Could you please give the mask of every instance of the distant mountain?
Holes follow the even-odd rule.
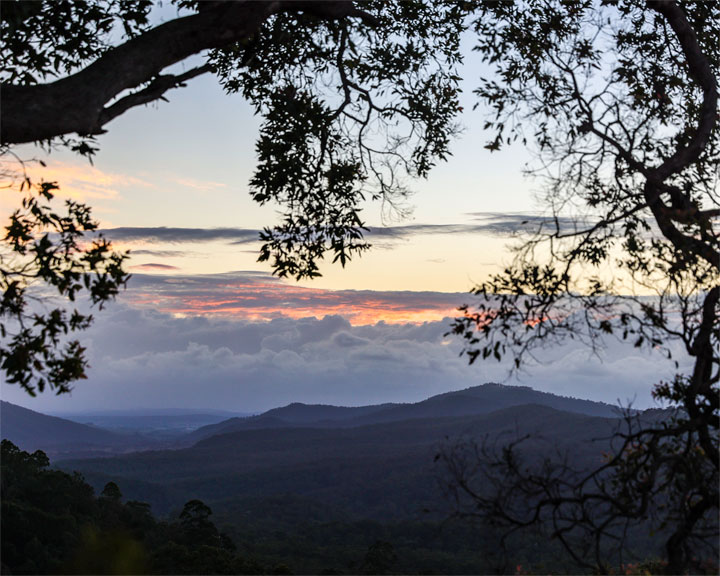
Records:
[[[28,451],[43,450],[54,460],[66,457],[87,457],[105,454],[118,453],[155,446],[150,440],[139,436],[130,436],[75,422],[58,417],[50,416],[3,401],[0,401],[0,433],[4,439],[8,439],[22,449]]]
[[[270,410],[258,416],[247,418],[234,418],[200,428],[181,439],[181,445],[187,446],[211,436],[243,430],[305,426],[318,427],[352,427],[422,418],[436,418],[481,415],[505,408],[533,404],[584,415],[614,418],[618,416],[618,409],[608,404],[561,396],[534,390],[524,386],[508,386],[492,383],[437,395],[417,403],[401,404],[386,404],[357,407],[342,407],[327,405],[311,405],[296,403]]]
[[[270,417],[295,424],[305,424],[325,422],[335,422],[356,419],[390,409],[401,405],[390,403],[357,407],[342,407],[330,405],[309,405],[295,402],[284,407],[272,409],[262,414],[263,417]]]
[[[317,405],[298,403],[292,403],[283,407],[272,409],[257,416],[245,417],[234,417],[215,424],[201,427],[179,440],[179,445],[188,446],[200,440],[216,435],[242,430],[304,426],[336,427],[345,425],[358,419],[400,405],[390,403],[378,405],[355,407],[342,407],[330,405]]]
[[[491,439],[501,444],[527,434],[532,436],[524,445],[529,458],[556,456],[566,451],[571,454],[575,465],[582,467],[598,462],[603,450],[608,450],[607,440],[619,420],[560,411],[541,405],[524,405],[507,408],[482,415],[438,418],[417,418],[385,423],[350,427],[283,427],[243,430],[212,436],[184,449],[146,452],[93,460],[74,460],[61,463],[62,468],[80,471],[92,484],[100,487],[110,479],[118,483],[128,498],[148,498],[160,513],[179,506],[192,496],[208,502],[222,502],[221,510],[241,510],[250,500],[276,497],[287,494],[309,499],[337,513],[359,518],[396,519],[414,517],[422,508],[447,510],[437,482],[444,469],[432,461],[442,444],[461,438]]]
[[[385,422],[416,418],[425,418],[485,414],[505,408],[532,404],[549,407],[558,410],[591,416],[610,417],[618,417],[618,409],[608,404],[586,400],[560,396],[535,390],[524,386],[509,386],[493,383],[482,385],[437,395],[417,403],[393,406],[381,412],[357,418],[358,423]]]

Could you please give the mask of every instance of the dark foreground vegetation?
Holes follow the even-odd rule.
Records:
[[[493,541],[491,532],[461,523],[409,520],[384,523],[370,520],[328,519],[328,515],[307,499],[288,494],[242,502],[247,509],[238,513],[241,523],[226,523],[220,532],[211,519],[211,508],[195,498],[163,520],[153,517],[149,503],[123,499],[119,485],[108,481],[97,498],[92,487],[77,473],[71,474],[49,468],[49,461],[42,450],[29,454],[5,439],[2,444],[2,574],[201,574],[370,573],[476,573],[492,569],[489,560],[497,560],[488,544]],[[572,568],[558,560],[558,553],[539,539],[526,539],[518,556],[548,569],[566,571]]]
[[[99,497],[95,497],[93,489],[79,474],[70,474],[49,468],[49,460],[41,450],[30,454],[6,440],[2,440],[2,574],[184,574],[214,573],[235,574],[288,573],[284,566],[266,566],[237,554],[235,546],[228,536],[219,532],[209,517],[212,511],[199,500],[190,500],[173,520],[159,521],[152,515],[149,504],[132,500],[123,502],[120,488],[112,481],[105,486]]]

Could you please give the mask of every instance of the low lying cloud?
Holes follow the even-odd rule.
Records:
[[[653,355],[611,341],[603,357],[595,357],[578,344],[569,344],[550,350],[542,362],[531,363],[519,379],[508,379],[508,365],[493,360],[469,366],[466,357],[460,355],[464,343],[445,336],[451,319],[419,324],[386,324],[355,326],[338,314],[319,318],[280,318],[267,322],[232,321],[202,318],[173,318],[165,314],[123,308],[102,319],[93,330],[90,350],[93,367],[88,382],[79,384],[75,396],[93,404],[196,407],[208,406],[240,411],[260,411],[295,401],[342,405],[418,401],[432,395],[489,382],[518,383],[554,393],[609,402],[633,403],[639,407],[651,406],[651,386],[672,373],[674,366]]]
[[[430,292],[351,290],[327,290],[304,287],[280,280],[267,273],[247,271],[213,275],[171,276],[134,275],[130,288],[121,298],[135,307],[153,309],[178,316],[197,316],[258,321],[286,317],[290,318],[323,317],[329,315],[341,315],[354,325],[374,324],[380,321],[395,323],[434,321],[455,314],[456,308],[469,298],[467,294]]]
[[[478,212],[468,214],[478,223],[474,226],[478,231],[499,236],[515,236],[521,234],[534,234],[540,232],[549,233],[559,231],[568,232],[583,229],[592,224],[588,219],[563,216],[546,216],[535,213],[512,213]]]
[[[166,243],[183,243],[210,242],[220,240],[224,240],[234,244],[243,244],[257,241],[259,231],[252,229],[230,228],[183,228],[161,227],[119,227],[101,230],[100,232],[111,240],[119,242]]]
[[[189,253],[185,251],[175,250],[160,250],[141,249],[137,250],[132,250],[132,256],[150,256],[163,258],[166,257],[183,257],[188,255]]]

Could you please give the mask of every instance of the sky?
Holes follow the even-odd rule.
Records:
[[[71,395],[30,397],[3,381],[2,398],[36,410],[62,412],[140,408],[218,408],[243,412],[264,410],[294,401],[348,405],[420,400],[430,395],[493,381],[526,385],[550,392],[608,402],[651,406],[650,385],[672,373],[672,366],[654,356],[610,342],[607,352],[598,357],[574,344],[547,350],[520,375],[508,378],[508,366],[494,361],[468,366],[461,342],[445,335],[459,305],[473,302],[467,291],[508,262],[510,235],[537,216],[536,183],[521,174],[531,156],[518,146],[494,154],[484,150],[483,109],[473,110],[472,88],[482,69],[468,51],[461,119],[464,131],[452,146],[452,158],[435,168],[427,180],[412,182],[411,217],[387,220],[378,204],[364,207],[373,250],[344,267],[324,265],[321,278],[298,283],[273,277],[267,263],[258,263],[257,232],[277,219],[272,208],[254,205],[248,193],[259,121],[239,95],[226,96],[215,78],[207,74],[168,94],[169,102],[134,109],[114,120],[98,140],[100,148],[92,164],[61,149],[50,154],[26,145],[15,150],[22,158],[43,158],[48,167],[34,166],[33,178],[59,181],[62,196],[87,201],[116,247],[131,250],[130,271],[134,275],[117,302],[96,313],[96,324],[81,336],[91,363],[88,379],[77,383]],[[7,217],[17,201],[5,191],[0,199],[0,216]]]

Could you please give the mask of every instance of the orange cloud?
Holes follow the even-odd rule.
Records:
[[[127,293],[133,306],[154,309],[179,316],[200,316],[253,321],[269,320],[280,317],[301,318],[335,315],[343,316],[354,325],[369,325],[381,322],[398,324],[432,322],[457,315],[457,307],[467,295],[454,293],[333,290],[326,290],[303,287],[279,281],[266,275],[256,273],[246,275],[232,274],[211,276],[136,276]]]
[[[53,159],[48,159],[44,167],[38,162],[27,162],[24,167],[28,177],[35,183],[42,181],[51,182],[57,182],[60,187],[56,192],[56,196],[60,198],[67,198],[83,202],[90,200],[99,200],[112,199],[118,196],[120,188],[128,186],[138,186],[149,187],[153,185],[138,178],[102,170],[81,159],[76,162],[69,162]],[[8,183],[14,180],[16,185],[11,189],[14,203],[19,202],[19,195],[15,191],[22,180],[22,168],[20,164],[7,162],[5,166],[8,172],[5,176]]]
[[[180,269],[175,266],[158,263],[144,263],[146,264],[134,265],[129,268],[133,270],[150,271],[175,271]]]

